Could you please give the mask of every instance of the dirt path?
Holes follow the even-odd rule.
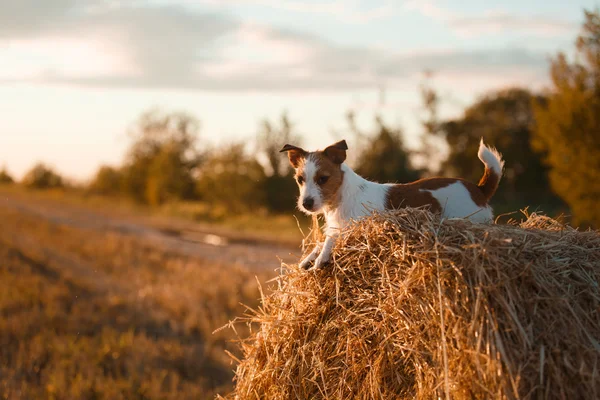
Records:
[[[163,224],[156,226],[137,217],[123,217],[81,207],[61,204],[4,192],[0,196],[0,207],[33,217],[42,219],[53,224],[100,232],[111,232],[140,238],[165,251],[184,255],[216,263],[241,266],[251,269],[263,269],[274,270],[280,266],[280,260],[293,263],[299,255],[301,249],[290,245],[241,237],[233,232],[229,235],[221,229],[218,233],[209,231],[205,228],[196,227],[192,224]]]

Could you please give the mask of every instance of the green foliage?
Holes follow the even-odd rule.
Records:
[[[148,157],[141,157],[128,161],[122,168],[122,189],[123,193],[129,196],[136,201],[140,203],[147,203],[147,200],[146,196],[149,177],[149,170],[153,160]]]
[[[287,212],[292,211],[295,207],[297,192],[297,188],[293,176],[293,172],[286,157],[279,152],[283,145],[287,143],[301,146],[301,138],[297,135],[293,133],[293,126],[285,113],[281,117],[280,127],[278,127],[266,120],[263,122],[257,138],[258,154],[266,160],[267,174],[264,181],[264,194],[267,208],[272,211],[279,212]]]
[[[182,157],[181,149],[172,143],[166,143],[160,150],[150,165],[149,174],[146,189],[146,198],[149,204],[154,205],[158,205],[163,203],[168,200],[184,199],[188,199],[193,196],[194,188],[194,179],[192,175],[193,171]]]
[[[378,117],[376,118],[377,130],[374,136],[370,137],[364,150],[359,154],[357,162],[356,172],[368,179],[380,182],[395,182],[404,183],[414,181],[420,177],[420,172],[412,167],[410,156],[410,152],[405,148],[402,135],[402,131],[398,128],[392,128],[388,126]]]
[[[55,172],[49,167],[42,163],[38,163],[24,176],[22,183],[25,187],[36,189],[43,189],[62,188],[64,185],[62,177]]]
[[[537,126],[534,133],[534,147],[544,153],[544,160],[550,168],[549,176],[553,188],[571,208],[576,223],[600,226],[600,209],[598,201],[600,197],[600,13],[586,11],[584,24],[577,42],[577,56],[574,62],[569,62],[565,54],[560,53],[552,60],[551,69],[552,87],[548,94],[548,102],[536,104],[535,111]]]
[[[0,184],[10,184],[14,183],[14,180],[5,167],[2,168],[4,169],[0,170]]]
[[[219,205],[225,207],[227,213],[239,213],[257,210],[265,205],[264,189],[265,173],[263,168],[257,160],[247,155],[244,149],[244,144],[238,143],[219,149],[207,157],[200,171],[197,186],[197,192],[201,199],[213,205]]]
[[[265,204],[268,210],[275,212],[290,212],[294,210],[296,205],[296,199],[298,195],[298,189],[294,179],[292,170],[288,170],[287,174],[282,176],[276,175],[267,176],[264,181],[263,190],[265,198]]]
[[[442,172],[447,175],[461,177],[477,183],[483,173],[483,166],[477,156],[480,138],[483,138],[486,144],[496,147],[503,155],[506,162],[505,171],[499,189],[492,202],[498,205],[498,211],[512,211],[516,208],[528,206],[537,207],[541,205],[543,209],[558,207],[560,202],[551,191],[547,177],[547,172],[541,161],[540,156],[531,149],[530,140],[535,125],[533,102],[544,102],[543,97],[534,95],[524,89],[514,88],[490,93],[468,108],[460,118],[441,122],[438,131],[447,141],[449,153],[447,158],[442,164]]]
[[[101,166],[97,172],[95,176],[90,185],[89,189],[94,193],[105,195],[114,195],[119,193],[121,189],[121,184],[122,178],[121,173],[118,169],[108,166]]]
[[[123,176],[123,190],[137,201],[154,205],[158,205],[170,199],[190,199],[194,193],[194,175],[200,161],[200,156],[196,144],[199,128],[199,123],[195,118],[183,113],[164,114],[157,111],[151,111],[142,115],[137,124],[131,132],[133,143],[128,153],[125,164],[122,170]]]

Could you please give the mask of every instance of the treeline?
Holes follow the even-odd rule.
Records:
[[[505,176],[492,202],[498,214],[527,207],[553,214],[562,211],[572,214],[574,224],[600,227],[600,82],[600,14],[585,11],[585,22],[577,39],[573,62],[560,53],[550,61],[551,87],[543,93],[534,93],[522,88],[512,88],[488,93],[464,111],[462,117],[445,120],[438,118],[438,108],[442,100],[431,84],[422,86],[424,116],[421,149],[411,151],[405,147],[401,129],[385,123],[381,117],[375,117],[375,130],[366,133],[357,127],[352,112],[347,116],[352,137],[346,137],[351,143],[352,166],[363,176],[381,182],[408,182],[429,175],[459,176],[476,182],[482,174],[482,166],[476,155],[480,137],[499,149],[506,161]],[[288,212],[294,208],[297,190],[285,157],[278,152],[284,143],[302,144],[301,138],[285,114],[275,123],[264,121],[254,143],[234,143],[221,148],[202,147],[199,121],[189,114],[152,111],[141,116],[131,133],[131,145],[121,165],[117,167],[101,166],[87,190],[98,194],[127,196],[138,202],[155,206],[174,201],[199,201],[225,208],[228,213],[242,213],[262,209],[271,212]],[[23,183],[31,187],[60,187],[64,181],[47,166],[37,165],[25,178]],[[0,174],[0,182],[13,181],[4,169]]]
[[[126,197],[138,203],[154,206],[183,201],[198,201],[229,214],[241,214],[261,210],[272,213],[286,213],[294,210],[298,191],[286,157],[278,152],[285,143],[302,144],[301,137],[285,114],[275,123],[264,121],[252,143],[233,143],[215,148],[203,147],[199,121],[191,115],[183,113],[165,113],[153,110],[142,115],[130,131],[131,144],[120,166],[101,166],[84,190],[97,195]],[[497,146],[506,159],[506,172],[499,190],[493,200],[497,212],[513,211],[528,206],[550,212],[556,211],[562,204],[550,186],[547,167],[543,164],[542,155],[532,148],[535,124],[534,103],[546,99],[522,89],[510,89],[489,94],[470,107],[460,119],[436,121],[436,104],[429,103],[429,117],[424,122],[423,146],[418,150],[410,150],[405,146],[402,129],[385,123],[381,117],[375,117],[372,131],[364,131],[357,127],[352,112],[348,116],[349,133],[345,136],[351,144],[348,161],[360,175],[379,182],[410,182],[422,177],[436,175],[458,176],[476,182],[482,176],[483,166],[476,156],[480,137],[484,137],[487,143]],[[63,187],[69,183],[48,166],[37,164],[21,181],[26,187],[43,189]],[[424,87],[423,94],[436,95],[429,89]],[[13,179],[5,172],[8,181]]]
[[[20,183],[27,188],[38,189],[44,189],[65,188],[65,182],[62,176],[56,172],[50,167],[42,163],[37,163],[34,167],[25,174]],[[0,184],[12,184],[16,182],[5,166],[0,171]]]
[[[216,207],[225,207],[228,213],[244,213],[259,210],[266,210],[273,213],[288,212],[294,209],[297,190],[292,171],[285,156],[278,152],[285,143],[302,144],[301,137],[295,131],[293,125],[285,113],[277,123],[264,120],[253,143],[233,143],[217,148],[201,148],[199,122],[191,115],[180,113],[163,113],[155,110],[144,114],[138,121],[131,133],[132,143],[121,166],[117,167],[101,166],[89,186],[91,192],[104,195],[125,195],[140,203],[156,206],[173,201],[200,201]],[[390,128],[378,119],[376,132],[362,135],[369,138],[369,144],[361,154],[356,164],[358,170],[373,179],[380,180],[406,181],[418,178],[420,174],[411,167],[410,152],[405,148],[400,130]]]

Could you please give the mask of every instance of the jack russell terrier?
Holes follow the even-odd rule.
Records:
[[[440,177],[424,179],[405,184],[382,184],[369,181],[361,177],[345,164],[347,145],[344,139],[320,151],[308,152],[298,147],[286,144],[280,152],[287,152],[290,163],[295,170],[295,178],[300,190],[298,205],[300,210],[310,215],[324,214],[326,222],[324,242],[317,244],[312,252],[299,263],[300,267],[307,269],[314,260],[314,268],[319,268],[329,262],[336,238],[349,222],[368,215],[371,211],[411,207],[429,206],[431,211],[441,213],[442,218],[467,218],[473,222],[488,223],[493,222],[493,214],[488,202],[497,189],[503,170],[504,162],[500,153],[484,144],[482,138],[477,155],[485,166],[484,174],[477,185],[459,178],[446,178]]]

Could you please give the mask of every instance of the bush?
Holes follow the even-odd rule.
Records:
[[[149,167],[149,174],[146,187],[146,200],[148,204],[156,206],[168,201],[190,199],[194,193],[194,181],[190,170],[185,164],[181,157],[180,150],[175,146],[169,144],[165,144],[153,159]]]
[[[14,181],[12,177],[4,167],[1,171],[0,169],[0,184],[10,184],[14,183]]]
[[[393,128],[386,125],[380,117],[376,118],[377,130],[374,135],[370,136],[365,148],[359,155],[357,161],[356,172],[368,179],[380,182],[399,182],[404,183],[413,181],[419,179],[420,175],[420,171],[413,168],[410,158],[410,151],[406,150],[402,131],[398,128]]]
[[[49,167],[42,163],[38,163],[25,175],[22,181],[23,185],[29,188],[40,189],[62,188],[64,185],[63,178]]]
[[[119,170],[109,166],[101,166],[97,172],[89,188],[93,193],[104,195],[111,195],[118,194],[121,190],[122,173]]]
[[[241,213],[265,207],[265,195],[263,190],[265,178],[264,168],[255,160],[244,153],[244,144],[234,144],[216,152],[207,159],[200,172],[200,176],[197,185],[197,192],[201,199],[211,204],[224,206],[229,213]]]
[[[191,199],[194,194],[194,180],[201,157],[196,145],[199,129],[199,123],[195,118],[183,113],[174,113],[166,114],[156,111],[151,111],[142,115],[130,133],[133,140],[127,155],[122,171],[122,178],[123,191],[139,202],[154,205],[158,205],[170,200],[180,200]]]

